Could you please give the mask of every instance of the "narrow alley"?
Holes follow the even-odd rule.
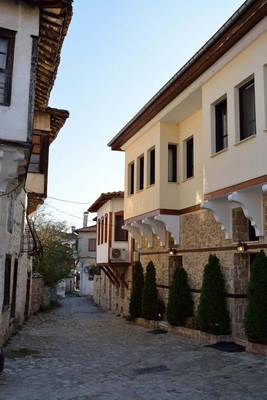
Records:
[[[96,399],[123,400],[177,399],[204,400],[267,399],[266,386],[267,367],[265,358],[245,353],[226,353],[206,347],[197,343],[168,334],[153,335],[146,329],[133,325],[118,317],[103,312],[88,298],[70,297],[65,299],[64,306],[50,313],[41,313],[30,320],[21,332],[12,338],[6,349],[7,354],[5,371],[0,377],[0,400],[92,400]]]

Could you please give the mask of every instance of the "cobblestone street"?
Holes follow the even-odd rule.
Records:
[[[6,350],[10,354],[6,360],[5,371],[0,377],[0,400],[82,400],[107,399],[134,400],[179,399],[202,400],[267,399],[267,364],[265,358],[244,353],[224,353],[168,334],[153,335],[143,328],[132,325],[117,317],[104,313],[86,298],[66,298],[64,306],[51,313],[41,314],[31,319],[21,332],[12,339]],[[15,350],[27,349],[29,355],[17,357]]]

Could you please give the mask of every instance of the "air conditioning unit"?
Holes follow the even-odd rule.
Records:
[[[111,255],[111,259],[112,261],[121,262],[128,262],[129,260],[129,253],[127,249],[121,248],[112,248]]]

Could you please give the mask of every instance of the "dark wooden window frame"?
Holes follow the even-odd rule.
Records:
[[[227,121],[228,117],[227,108],[227,98],[226,96],[223,98],[214,105],[215,123],[215,153],[217,153],[223,150],[228,148],[228,132]],[[224,120],[224,116],[226,116],[226,127],[224,126],[225,122]]]
[[[178,160],[177,153],[177,148],[178,148],[177,144],[171,143],[169,143],[168,146],[168,182],[177,182],[177,158]]]
[[[133,195],[134,193],[135,179],[134,162],[133,160],[132,162],[128,164],[128,193],[129,195]]]
[[[97,224],[97,244],[100,245],[100,241],[101,227],[100,219],[98,219]]]
[[[104,242],[107,243],[108,237],[108,215],[106,214],[104,218],[104,226],[105,224],[104,231]]]
[[[101,224],[100,222],[101,228],[101,234],[100,243],[103,244],[104,242],[104,217],[101,217]]]
[[[185,180],[189,179],[194,177],[194,137],[192,136],[185,140]],[[192,154],[190,154],[190,151],[192,151]],[[192,142],[192,146],[191,148],[191,144]],[[189,146],[190,144],[190,148]]]
[[[124,230],[121,228],[124,223],[124,220],[123,211],[117,211],[119,212],[115,212],[114,225],[114,241],[117,242],[123,242],[128,241],[128,231]],[[120,221],[120,223],[117,222]],[[121,222],[122,220],[122,224]]]
[[[144,189],[144,154],[142,154],[138,159],[138,190],[140,191]]]
[[[151,186],[155,184],[156,176],[156,154],[155,147],[154,147],[148,150],[148,186]]]
[[[256,97],[255,90],[255,80],[253,76],[251,79],[249,79],[243,84],[239,87],[239,109],[240,131],[240,141],[241,141],[247,138],[256,134],[256,106],[255,101]],[[254,119],[249,120],[245,121],[246,117],[248,116],[248,112],[244,112],[244,104],[246,92],[253,84],[253,108],[252,113],[254,117]],[[248,123],[246,122],[253,124],[251,125],[255,125],[251,128],[251,133],[249,128],[246,123]]]
[[[89,238],[88,241],[88,251],[91,252],[95,252],[96,250],[96,239],[94,238]]]
[[[14,60],[15,40],[16,32],[11,30],[3,29],[5,28],[0,28],[0,38],[2,38],[8,40],[7,59],[7,64],[5,70],[1,72],[5,72],[7,76],[6,77],[4,100],[0,105],[1,106],[10,106],[11,102],[12,83],[13,69]]]

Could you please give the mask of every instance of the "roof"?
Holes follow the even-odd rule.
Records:
[[[99,208],[100,208],[109,200],[115,198],[124,198],[124,193],[123,191],[120,191],[116,192],[112,192],[102,193],[97,199],[88,209],[89,212],[97,212]]]
[[[162,110],[184,90],[209,68],[233,46],[262,19],[267,15],[267,0],[247,0],[195,55],[155,94],[151,99],[118,133],[108,144],[114,150],[121,150],[121,147]]]
[[[77,233],[92,232],[96,232],[97,228],[97,225],[92,225],[92,226],[80,228],[74,231]]]
[[[49,113],[51,117],[50,124],[51,124],[50,137],[50,144],[56,138],[59,132],[65,123],[67,119],[69,116],[69,112],[65,110],[62,110],[54,108],[48,107],[47,110]]]
[[[56,78],[58,67],[60,63],[60,56],[62,47],[72,16],[72,0],[24,0],[27,4],[38,6],[40,9],[40,26],[39,33],[38,52],[36,76],[35,107],[36,110],[46,111],[48,105],[50,94]]]

